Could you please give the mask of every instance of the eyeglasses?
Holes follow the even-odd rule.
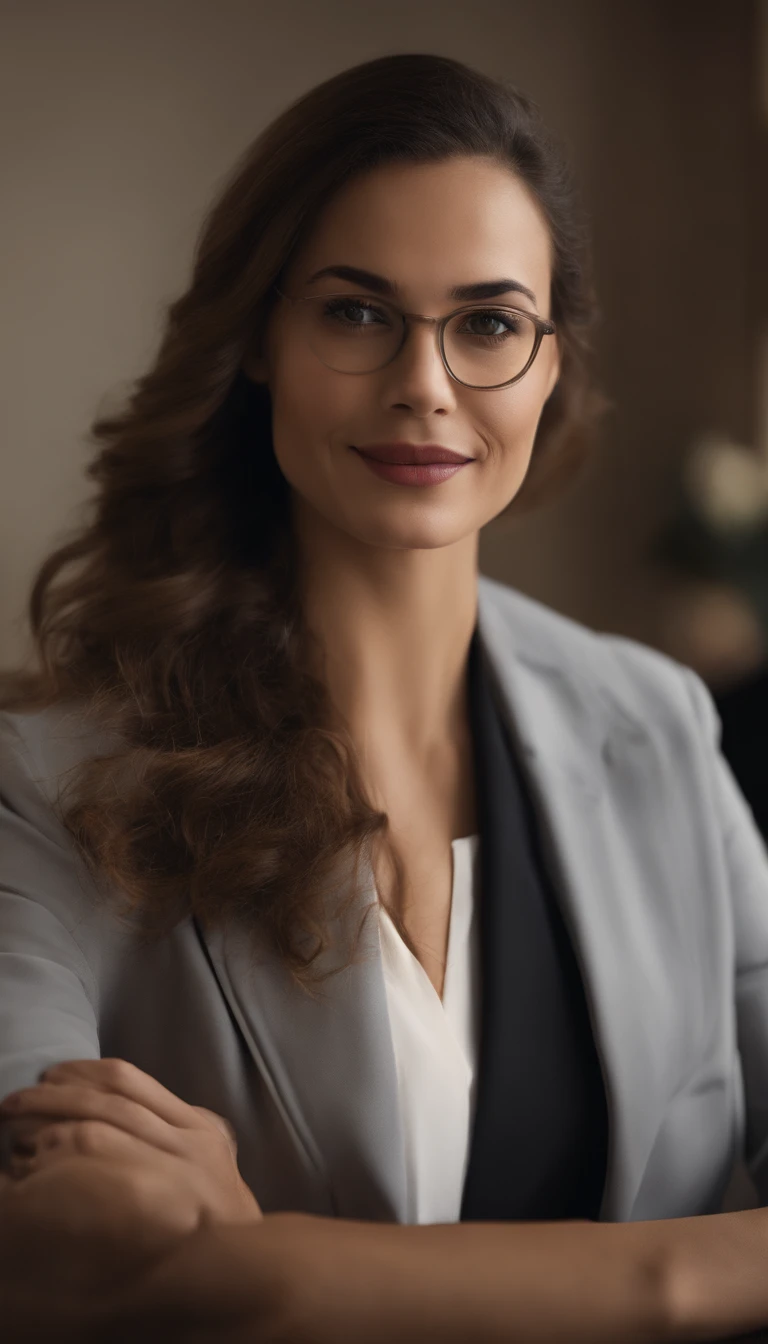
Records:
[[[521,379],[533,363],[544,337],[555,334],[555,324],[523,310],[504,306],[466,305],[438,319],[404,312],[391,303],[357,294],[325,294],[293,299],[273,285],[274,292],[297,308],[309,348],[325,366],[340,373],[363,374],[379,370],[394,360],[404,346],[411,321],[435,325],[441,359],[449,375],[460,384],[473,388],[490,389],[507,387]]]

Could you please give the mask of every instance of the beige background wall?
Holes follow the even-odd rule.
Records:
[[[287,101],[341,68],[389,51],[424,50],[448,54],[516,82],[535,97],[570,149],[592,208],[604,319],[603,377],[617,404],[591,466],[562,499],[520,522],[503,537],[483,535],[481,568],[586,622],[660,643],[659,579],[645,557],[648,541],[667,509],[674,465],[696,431],[714,426],[745,441],[753,430],[756,247],[751,236],[753,203],[750,177],[755,5],[704,0],[472,0],[472,4],[437,0],[284,0],[278,5],[250,0],[11,0],[0,7],[0,145],[5,203],[0,219],[3,313],[0,335],[3,392],[0,474],[0,663],[19,657],[25,639],[24,606],[34,566],[75,518],[86,493],[87,430],[97,410],[144,369],[155,347],[163,308],[186,284],[193,241],[203,212],[240,151]]]

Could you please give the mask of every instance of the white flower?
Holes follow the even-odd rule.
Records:
[[[737,531],[753,530],[764,520],[768,520],[768,465],[756,451],[714,435],[707,435],[698,442],[685,461],[683,471],[685,485],[695,510],[718,530]]]

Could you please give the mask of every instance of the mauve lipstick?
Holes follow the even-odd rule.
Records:
[[[376,475],[397,484],[412,485],[430,485],[439,483],[454,475],[469,463],[472,459],[438,444],[426,444],[420,445],[403,442],[367,445],[352,448]]]

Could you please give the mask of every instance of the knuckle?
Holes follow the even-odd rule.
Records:
[[[220,1117],[224,1133],[229,1142],[235,1146],[237,1146],[237,1136],[233,1125],[224,1117]]]
[[[236,1148],[236,1141],[222,1128],[217,1128],[216,1130],[204,1136],[200,1143],[202,1159],[207,1156],[209,1161],[214,1159],[218,1162],[226,1160],[231,1162]]]
[[[117,1089],[130,1084],[135,1077],[137,1071],[135,1066],[130,1062],[118,1057],[110,1057],[102,1059],[103,1071],[107,1084]]]
[[[229,1148],[236,1144],[236,1137],[234,1131],[227,1121],[220,1119],[219,1120],[215,1136],[219,1145]]]
[[[217,1135],[223,1136],[231,1143],[236,1143],[236,1134],[233,1126],[227,1118],[213,1111],[203,1107],[194,1107],[202,1116],[208,1118],[212,1125]]]

